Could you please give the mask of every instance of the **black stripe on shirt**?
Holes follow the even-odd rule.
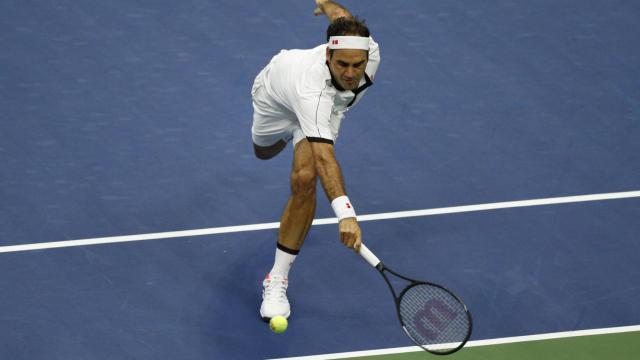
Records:
[[[316,142],[329,144],[333,145],[334,143],[334,141],[329,139],[317,137],[307,137],[307,140],[310,142]]]
[[[321,136],[322,136],[320,129],[318,125],[318,115],[319,107],[323,92],[326,90],[327,86],[325,83],[325,86],[321,92],[319,96],[316,112],[316,119],[315,117],[316,126],[318,130],[318,135]]]
[[[354,95],[354,97],[349,103],[346,107],[350,107],[355,101],[359,93],[360,93],[367,88],[373,84],[372,80],[369,77],[365,71],[364,76],[365,80],[365,84],[364,84],[353,91]]]

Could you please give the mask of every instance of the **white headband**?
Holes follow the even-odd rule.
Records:
[[[369,50],[369,37],[351,36],[331,36],[328,43],[328,49],[350,49]]]

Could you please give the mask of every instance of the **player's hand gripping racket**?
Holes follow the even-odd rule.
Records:
[[[468,340],[472,331],[472,321],[471,316],[466,306],[457,295],[439,285],[433,283],[411,279],[397,273],[386,266],[362,243],[359,253],[366,261],[380,272],[390,289],[394,298],[399,319],[402,327],[407,335],[414,343],[430,353],[441,355],[451,354],[462,348]],[[409,282],[398,295],[389,281],[387,273]]]

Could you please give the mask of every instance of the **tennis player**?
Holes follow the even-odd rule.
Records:
[[[255,155],[260,159],[270,159],[282,151],[290,141],[294,145],[294,156],[290,180],[291,193],[281,219],[274,264],[263,282],[263,299],[260,310],[261,317],[266,320],[278,315],[289,317],[291,312],[286,293],[288,285],[288,273],[303,244],[314,217],[316,205],[316,186],[318,177],[339,221],[339,239],[349,248],[359,251],[361,240],[361,232],[353,205],[347,196],[339,164],[335,156],[333,145],[337,138],[340,126],[346,112],[360,100],[372,82],[380,62],[378,44],[371,38],[367,26],[338,3],[327,0],[316,0],[315,15],[326,15],[330,22],[327,31],[327,42],[312,49],[300,50],[283,50],[272,58],[270,62],[256,77],[252,88],[253,114],[252,136]]]

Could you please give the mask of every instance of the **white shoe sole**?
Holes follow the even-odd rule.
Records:
[[[260,314],[260,315],[263,321],[268,322],[271,320],[271,317],[268,317],[263,314],[261,309]],[[281,315],[287,319],[290,317],[291,313],[290,309],[285,315]]]

